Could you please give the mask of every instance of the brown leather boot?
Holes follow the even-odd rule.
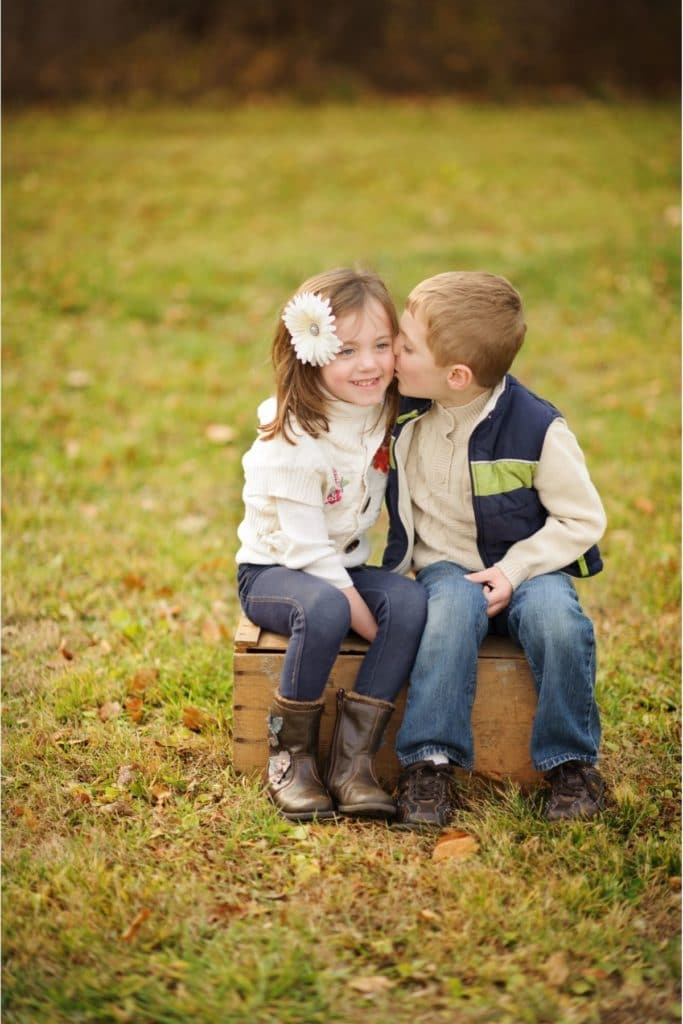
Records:
[[[326,819],[335,817],[333,802],[321,780],[317,765],[319,728],[324,702],[303,702],[289,700],[276,693],[269,713],[268,726],[270,753],[268,765],[268,795],[288,820],[300,822]]]
[[[337,696],[337,715],[325,780],[327,787],[335,802],[340,813],[352,816],[390,819],[395,813],[395,802],[380,785],[374,770],[374,757],[379,747],[384,731],[394,709],[394,704],[339,689]]]

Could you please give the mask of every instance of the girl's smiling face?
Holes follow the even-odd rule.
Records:
[[[361,310],[349,313],[336,319],[336,333],[341,343],[340,350],[332,362],[321,368],[321,379],[326,390],[339,400],[362,406],[371,406],[381,402],[394,376],[393,332],[387,312],[378,300],[371,298]]]

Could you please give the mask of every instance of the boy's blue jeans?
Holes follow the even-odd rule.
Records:
[[[569,576],[560,572],[538,576],[519,585],[505,611],[488,620],[482,586],[463,579],[468,570],[448,561],[437,562],[418,573],[417,578],[428,594],[427,620],[412,672],[406,708],[395,746],[402,767],[441,753],[466,770],[473,770],[474,754],[471,713],[475,695],[477,663],[480,644],[489,632],[507,635],[524,650],[536,684],[538,700],[531,741],[531,759],[536,770],[546,771],[569,760],[578,760],[592,764],[597,762],[601,732],[599,714],[595,699],[595,645],[593,625],[582,610],[573,584]]]
[[[283,697],[299,701],[315,701],[322,696],[341,644],[350,628],[350,606],[342,591],[313,574],[276,565],[269,566],[241,564],[238,571],[238,592],[242,608],[248,617],[263,628],[290,637],[280,678],[280,692]],[[361,663],[353,691],[366,696],[392,702],[409,676],[420,640],[426,615],[426,596],[422,587],[413,580],[374,566],[363,566],[348,570],[354,585],[372,611],[378,626],[378,632]]]

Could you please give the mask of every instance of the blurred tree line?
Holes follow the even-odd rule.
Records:
[[[453,93],[497,99],[529,95],[665,96],[680,93],[681,0],[343,0],[326,4],[316,0],[2,0],[3,96],[8,102],[138,96],[181,99],[220,92],[237,98],[271,94],[349,99],[369,93],[404,95]]]

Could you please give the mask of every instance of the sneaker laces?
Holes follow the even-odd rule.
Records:
[[[585,790],[593,800],[600,801],[603,787],[598,784],[590,767],[579,762],[565,762],[556,768],[551,781],[553,789],[558,796],[575,797],[580,796]]]
[[[553,788],[562,793],[571,796],[581,792],[585,785],[584,776],[580,769],[574,765],[561,764],[556,770],[553,780]]]
[[[450,765],[419,765],[408,777],[407,784],[411,798],[419,801],[434,800],[448,792],[451,780]]]

